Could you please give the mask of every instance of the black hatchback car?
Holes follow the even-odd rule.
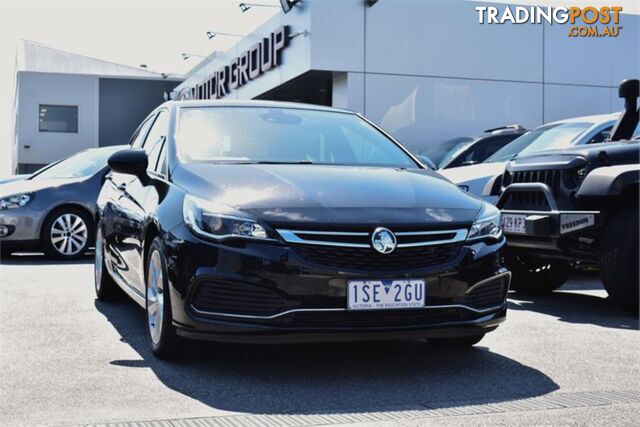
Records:
[[[427,167],[385,132],[356,113],[317,106],[259,101],[168,101],[147,117],[133,136],[130,148],[110,156],[111,171],[99,195],[96,239],[95,284],[98,299],[110,299],[120,288],[146,309],[149,341],[155,354],[166,357],[180,348],[176,343],[180,337],[233,342],[285,342],[404,338],[422,338],[449,345],[473,345],[505,319],[510,272],[502,266],[499,251],[504,244],[498,209],[463,192]]]

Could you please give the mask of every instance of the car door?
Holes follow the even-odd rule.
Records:
[[[103,188],[100,193],[100,197],[103,201],[104,208],[101,213],[103,226],[105,249],[105,260],[110,267],[110,269],[124,279],[127,267],[121,252],[123,245],[123,229],[127,227],[128,219],[128,207],[125,195],[127,186],[134,178],[132,175],[113,172],[107,174]],[[135,131],[130,141],[130,148],[140,148],[143,143],[150,128],[154,121],[156,114],[155,113],[148,116]]]
[[[167,110],[163,109],[158,112],[141,146],[146,152],[149,160],[147,172],[152,179],[142,181],[137,177],[133,177],[122,190],[122,197],[119,204],[123,215],[123,221],[120,230],[120,239],[118,248],[126,267],[123,271],[122,276],[127,282],[143,295],[145,290],[143,253],[144,235],[149,217],[154,211],[158,199],[157,191],[152,182],[157,172],[156,168],[166,139],[169,114]]]

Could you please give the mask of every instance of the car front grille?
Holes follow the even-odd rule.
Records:
[[[360,270],[386,272],[435,267],[452,261],[460,254],[462,244],[448,244],[442,245],[399,248],[388,254],[381,254],[370,248],[358,248],[315,245],[293,245],[294,252],[304,259],[318,265],[347,270]]]
[[[562,170],[532,170],[528,171],[506,172],[503,178],[503,186],[507,186],[515,183],[542,183],[548,185],[550,189],[554,192],[560,187],[562,178]],[[510,195],[509,208],[513,209],[534,210],[547,210],[551,209],[544,194],[540,191],[536,190],[535,191],[519,192],[515,192]]]
[[[276,291],[263,287],[240,283],[230,283],[206,280],[198,283],[191,301],[192,306],[197,310],[203,312],[209,312],[248,315],[268,315],[276,313],[282,310],[285,305],[285,301]]]
[[[549,187],[554,188],[559,184],[561,174],[561,170],[533,170],[531,171],[520,171],[514,172],[511,176],[509,184],[512,183],[546,183]]]
[[[460,253],[464,241],[467,235],[467,229],[462,228],[450,230],[398,230],[394,232],[397,242],[396,249],[389,253],[383,254],[372,248],[371,239],[373,229],[366,231],[361,229],[356,231],[277,230],[284,240],[291,244],[292,249],[300,258],[315,265],[346,270],[381,272],[393,272],[436,267],[453,261]]]

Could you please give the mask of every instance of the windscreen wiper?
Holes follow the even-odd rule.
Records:
[[[249,163],[252,164],[276,164],[274,165],[283,164],[313,164],[313,162],[308,160],[302,160],[298,161],[254,161]]]

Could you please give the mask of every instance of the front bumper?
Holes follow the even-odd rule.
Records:
[[[183,225],[164,236],[164,243],[167,250],[173,321],[179,335],[191,338],[235,342],[297,342],[390,339],[425,337],[448,337],[478,335],[495,329],[506,317],[506,297],[511,274],[502,266],[499,251],[506,242],[462,244],[458,255],[448,263],[431,267],[398,271],[358,271],[320,265],[300,256],[295,245],[241,241],[236,244],[219,244],[197,239]],[[353,279],[401,279],[424,278],[427,284],[425,308],[408,310],[352,311],[346,309],[346,295],[347,281]]]
[[[6,210],[0,212],[0,243],[4,249],[21,249],[25,250],[36,249],[39,245],[40,229],[42,213],[31,209],[27,206],[22,208]]]
[[[562,240],[570,239],[579,234],[590,234],[603,224],[603,215],[600,211],[590,210],[561,210],[556,202],[550,187],[543,183],[519,183],[509,185],[503,192],[496,204],[502,213],[504,232],[508,237],[508,247],[535,248],[555,250],[562,250]],[[541,196],[546,203],[547,210],[505,209],[503,208],[513,193],[527,193]]]

